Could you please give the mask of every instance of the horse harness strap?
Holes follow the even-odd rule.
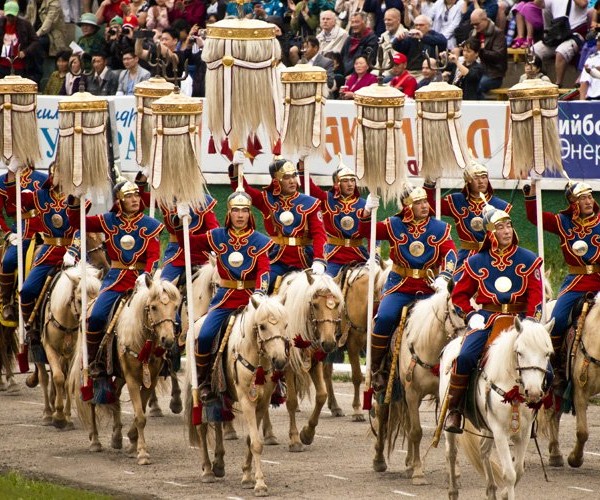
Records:
[[[406,375],[406,382],[409,383],[412,381],[413,372],[416,365],[418,365],[425,369],[430,371],[434,375],[439,377],[439,364],[433,365],[423,362],[415,352],[413,344],[409,342],[409,351],[411,355],[411,359]]]
[[[579,347],[584,357],[583,365],[578,380],[582,388],[587,384],[588,376],[588,370],[590,363],[600,367],[600,360],[590,355],[587,351],[583,342],[584,341],[580,341]]]

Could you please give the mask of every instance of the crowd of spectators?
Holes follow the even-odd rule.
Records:
[[[533,48],[521,80],[545,76],[542,64],[554,63],[554,82],[563,88],[569,64],[579,67],[582,99],[600,99],[600,87],[595,76],[600,67],[600,0],[254,0],[243,5],[220,0],[0,0],[0,36],[2,43],[0,62],[0,78],[14,71],[43,84],[43,93],[68,95],[83,86],[95,95],[131,95],[135,84],[162,70],[171,76],[185,72],[187,77],[181,90],[190,95],[203,96],[206,67],[201,58],[206,26],[228,16],[242,15],[248,18],[264,20],[277,25],[277,38],[282,48],[282,65],[289,66],[302,62],[326,69],[331,99],[351,99],[355,91],[376,81],[377,48],[383,47],[382,80],[413,98],[416,89],[441,80],[461,86],[465,99],[484,99],[490,90],[502,87],[508,66],[508,48]],[[570,31],[558,44],[545,33],[553,19],[568,16]],[[158,58],[166,61],[166,68],[156,63]],[[56,67],[50,69],[44,61],[51,61]]]

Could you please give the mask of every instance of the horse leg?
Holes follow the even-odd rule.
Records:
[[[254,492],[255,496],[264,496],[268,495],[268,489],[265,482],[262,467],[261,458],[263,450],[263,444],[259,433],[257,419],[257,409],[256,404],[249,401],[247,397],[242,396],[240,403],[248,429],[248,435],[247,439],[248,451],[243,469],[242,487],[247,488],[254,487]],[[252,456],[254,460],[255,473],[254,478],[252,478]]]
[[[98,435],[98,431],[96,417],[96,404],[90,404],[91,408],[91,419],[92,429],[90,430],[89,437],[91,443],[89,447],[89,451],[98,452],[102,451],[102,446],[99,440]]]
[[[65,427],[67,423],[64,411],[65,387],[66,378],[62,368],[61,358],[57,352],[48,344],[45,348],[52,375],[52,380],[54,388],[54,412],[52,416],[52,424],[57,428],[61,429]],[[38,363],[38,370],[42,384],[44,385],[43,379],[48,377],[44,366]]]
[[[564,460],[560,449],[559,438],[559,433],[561,413],[555,411],[551,409],[552,410],[546,410],[548,419],[549,451],[549,465],[555,467],[564,467]]]
[[[53,415],[52,406],[50,402],[49,389],[48,385],[49,383],[49,377],[45,365],[42,363],[36,363],[37,368],[41,386],[43,391],[44,407],[42,421],[42,425],[48,426],[53,424],[52,413]]]
[[[351,366],[352,380],[354,391],[353,403],[352,404],[353,409],[352,422],[364,422],[365,420],[360,399],[360,386],[363,380],[363,376],[360,364],[360,353],[361,347],[365,342],[362,335],[356,332],[351,327],[347,344],[349,361]]]
[[[183,408],[181,397],[181,389],[179,383],[178,377],[176,372],[172,371],[171,374],[171,384],[172,386],[171,391],[170,410],[175,414],[180,414]]]
[[[223,439],[226,440],[237,440],[238,436],[234,426],[233,421],[227,421],[223,422]]]
[[[204,483],[210,483],[215,482],[216,478],[214,473],[212,469],[212,465],[209,456],[207,438],[208,424],[204,423],[199,426],[200,430],[201,456],[202,465],[201,482]]]
[[[445,432],[445,447],[446,461],[448,473],[448,494],[449,500],[458,500],[459,494],[459,485],[456,470],[458,449],[457,448],[457,434]]]
[[[224,458],[225,452],[223,440],[223,427],[222,422],[216,422],[215,425],[215,458],[212,465],[212,470],[216,477],[220,478],[225,476],[225,467]]]
[[[377,420],[377,429],[376,440],[374,448],[373,469],[376,472],[384,472],[387,470],[387,466],[384,455],[385,443],[385,439],[389,414],[389,405],[380,405],[378,404],[376,408]]]
[[[131,374],[126,374],[126,381],[131,401],[134,411],[134,419],[128,434],[131,445],[129,452],[133,454],[135,445],[137,450],[137,461],[139,465],[148,465],[150,461],[144,437],[144,430],[146,423],[146,417],[144,413],[144,404],[139,386],[139,384]]]
[[[568,463],[571,467],[578,468],[583,464],[583,452],[585,444],[588,439],[587,407],[588,403],[587,402],[590,395],[585,387],[579,387],[579,380],[573,380],[574,387],[573,396],[573,401],[576,417],[576,442],[573,449],[568,457]]]
[[[502,492],[502,498],[506,498],[509,500],[514,500],[515,498],[516,473],[513,464],[511,452],[508,439],[505,428],[494,428],[495,426],[491,426],[494,437],[494,441],[498,456],[502,467],[503,473],[504,488]],[[494,497],[488,496],[489,499]]]
[[[326,385],[327,399],[327,403],[333,417],[343,417],[344,415],[343,411],[339,406],[335,396],[333,385],[332,377],[333,373],[333,363],[324,363],[323,368],[323,372],[324,380]]]
[[[524,473],[524,467],[525,455],[530,441],[532,422],[528,421],[528,425],[523,425],[520,432],[513,440],[513,445],[512,454],[516,477],[515,482],[515,486],[518,484]]]
[[[298,408],[298,398],[295,381],[295,375],[291,369],[286,370],[287,392],[286,407],[288,412],[290,424],[289,427],[289,436],[290,440],[289,447],[289,451],[294,452],[299,452],[304,451],[302,444],[300,440],[296,422],[296,412]]]
[[[489,438],[480,438],[479,445],[480,455],[486,481],[486,497],[489,499],[495,499],[496,497],[497,486],[495,480],[491,461],[490,457],[493,446],[493,439]]]
[[[323,376],[323,363],[320,362],[310,370],[311,378],[315,387],[315,405],[308,421],[308,425],[304,426],[300,434],[300,438],[303,444],[308,445],[312,444],[322,407],[325,403],[327,397],[327,393]]]
[[[148,412],[150,417],[164,417],[162,410],[159,405],[155,389],[152,389],[150,397],[148,401],[149,412]]]
[[[115,393],[116,402],[113,406],[113,426],[111,438],[111,447],[114,449],[122,449],[123,445],[122,443],[123,439],[122,432],[121,409],[121,405],[120,398],[124,382],[122,379],[116,379],[116,395]]]
[[[408,434],[408,441],[409,453],[407,456],[407,472],[412,469],[412,485],[425,485],[430,484],[425,480],[422,462],[420,456],[420,445],[423,433],[420,421],[419,408],[421,401],[421,396],[412,390],[406,390],[406,400],[410,430]],[[409,463],[409,455],[411,460]]]
[[[278,440],[273,431],[272,422],[271,424],[269,410],[267,405],[262,423],[263,435],[264,444],[268,446],[275,445],[279,444]]]

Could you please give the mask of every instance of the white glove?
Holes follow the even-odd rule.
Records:
[[[365,206],[365,210],[369,211],[373,211],[371,210],[379,207],[379,198],[377,195],[369,194],[367,197]]]
[[[325,266],[322,262],[318,261],[314,261],[311,267],[311,269],[312,273],[316,275],[323,275],[325,271]]]
[[[310,155],[311,151],[309,147],[301,147],[298,153],[299,155],[299,160],[304,161],[305,161],[308,156]]]
[[[438,276],[433,282],[430,286],[433,289],[437,292],[448,289],[448,280],[444,277],[442,276]]]
[[[74,255],[70,252],[66,252],[63,257],[63,267],[73,267],[75,264],[76,259]]]
[[[468,328],[474,330],[479,330],[485,328],[485,321],[484,317],[480,314],[475,314],[469,319]]]
[[[16,246],[18,243],[18,236],[16,233],[10,232],[12,233],[7,234],[5,238],[9,243],[11,245]]]
[[[149,168],[145,167],[140,170],[141,175],[148,179],[150,175],[150,171]]]
[[[136,287],[146,287],[146,277],[147,273],[144,272],[139,275],[136,280]]]
[[[243,149],[239,149],[234,152],[233,157],[233,162],[232,160],[233,165],[240,165],[245,163],[246,157]]]
[[[7,166],[7,169],[14,174],[15,173],[19,170],[22,166],[18,159],[14,156],[13,156],[11,160]]]
[[[184,202],[177,202],[177,215],[181,221],[185,217],[190,217],[190,207],[188,203]]]
[[[544,178],[543,174],[540,174],[538,173],[532,168],[529,173],[530,179],[535,180],[540,180]]]

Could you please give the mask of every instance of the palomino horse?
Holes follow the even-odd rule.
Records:
[[[146,421],[145,410],[151,391],[155,388],[164,360],[165,351],[171,348],[176,339],[175,334],[176,313],[180,302],[180,294],[176,287],[169,282],[147,277],[144,285],[138,285],[125,305],[116,323],[116,331],[119,367],[115,367],[117,377],[116,386],[116,403],[98,406],[113,414],[112,448],[122,448],[120,396],[121,388],[126,383],[134,411],[134,419],[128,433],[130,444],[128,455],[137,456],[138,465],[146,465],[150,463],[144,435]],[[97,405],[93,402],[84,402],[76,396],[79,417],[90,431],[90,451],[101,451],[102,447],[99,441],[96,417]],[[70,385],[72,393],[77,393],[81,382],[81,350],[78,349],[70,375]]]
[[[261,460],[263,444],[259,431],[261,421],[268,410],[270,399],[276,384],[272,379],[273,372],[284,370],[288,362],[289,350],[289,342],[286,336],[287,317],[288,313],[281,303],[278,297],[269,297],[259,302],[252,300],[241,314],[236,316],[227,344],[226,369],[227,391],[234,401],[238,402],[248,428],[247,444],[248,448],[245,462],[243,466],[242,488],[254,488],[255,496],[266,496],[268,492],[263,473]],[[201,447],[202,467],[201,482],[211,482],[224,475],[224,462],[223,431],[221,422],[213,423],[216,431],[215,460],[211,464],[207,444],[207,432],[209,423],[204,422],[197,427],[193,426],[191,420],[192,397],[189,382],[186,400],[186,420],[190,444]],[[186,372],[187,382],[191,380],[191,372],[188,368]],[[195,331],[199,331],[203,318],[197,322]],[[252,464],[253,460],[255,469],[254,478],[252,474]]]
[[[400,402],[390,404],[399,406],[389,413],[389,421],[386,422],[386,409],[378,405],[378,426],[373,469],[377,472],[384,472],[387,467],[384,455],[385,442],[387,437],[388,457],[393,449],[395,438],[401,429],[408,438],[405,477],[411,478],[414,485],[426,485],[420,454],[420,444],[422,437],[419,409],[424,397],[428,395],[437,397],[439,381],[438,362],[443,347],[451,340],[465,331],[464,321],[457,315],[452,304],[449,289],[445,288],[428,298],[416,302],[410,313],[402,336],[398,364],[398,372],[403,390]]]
[[[45,309],[41,317],[43,321],[42,336],[42,342],[50,367],[52,378],[54,400],[50,401],[48,388],[49,384],[49,379],[45,364],[36,362],[44,397],[43,425],[53,425],[58,428],[73,427],[71,419],[71,402],[69,393],[65,389],[65,383],[77,340],[81,313],[81,270],[80,265],[62,270],[55,279],[53,286],[49,292],[49,298],[45,305]],[[88,299],[97,297],[101,284],[98,278],[100,271],[94,267],[87,266],[86,286]]]
[[[594,303],[590,308],[583,325],[580,341],[574,357],[571,362],[571,369],[570,378],[572,386],[572,399],[574,411],[576,418],[576,442],[568,458],[569,466],[577,468],[583,464],[583,452],[585,444],[589,436],[587,418],[587,409],[590,397],[600,392],[600,338],[597,333],[600,322],[600,293],[594,299]],[[540,431],[543,423],[545,428],[543,432],[549,436],[550,466],[563,466],[564,462],[558,439],[561,413],[552,408],[544,412],[544,418],[540,420]]]
[[[461,435],[464,450],[472,464],[486,477],[487,483],[486,493],[488,498],[496,498],[497,485],[503,487],[502,498],[515,499],[515,486],[523,475],[525,453],[530,439],[532,424],[545,392],[547,366],[553,350],[549,334],[555,321],[543,325],[532,320],[520,320],[516,317],[513,326],[502,332],[490,345],[485,355],[485,360],[477,377],[475,398],[476,410],[482,418],[481,433],[486,437],[478,438],[476,433],[467,432]],[[439,397],[441,401],[446,396],[453,362],[460,352],[462,339],[454,339],[444,351],[440,363]],[[457,447],[457,435],[446,432],[446,456],[449,475],[449,498],[458,499],[458,489],[456,469]],[[501,463],[501,468],[489,459],[494,443]],[[503,484],[496,485],[494,477],[501,478]],[[510,440],[513,444],[511,455]]]
[[[310,445],[313,441],[321,410],[327,398],[327,393],[323,373],[323,360],[327,354],[336,348],[339,325],[344,301],[341,290],[332,277],[325,275],[315,275],[308,271],[290,273],[284,279],[278,293],[288,311],[294,311],[290,316],[287,331],[289,338],[293,345],[290,355],[290,362],[285,372],[287,387],[287,397],[286,404],[290,421],[289,435],[290,439],[289,450],[293,452],[303,451],[303,445]],[[315,404],[307,425],[298,433],[296,422],[296,415],[299,400],[309,393],[311,379],[315,389]],[[266,438],[272,442],[274,437],[268,412],[265,416],[264,433]]]
[[[341,320],[341,337],[338,343],[339,348],[346,346],[351,367],[352,379],[354,390],[354,396],[352,404],[353,410],[352,420],[356,422],[364,422],[365,418],[360,400],[360,385],[363,379],[360,363],[360,353],[366,348],[367,330],[367,305],[369,270],[366,265],[359,265],[348,269],[340,285],[344,298],[344,305]],[[327,390],[327,404],[334,417],[345,416],[338,404],[334,392],[332,379],[333,369],[332,363],[324,363],[324,374]],[[376,271],[374,296],[375,302],[378,302],[380,293],[390,271],[377,266]],[[335,278],[339,285],[341,275]]]

